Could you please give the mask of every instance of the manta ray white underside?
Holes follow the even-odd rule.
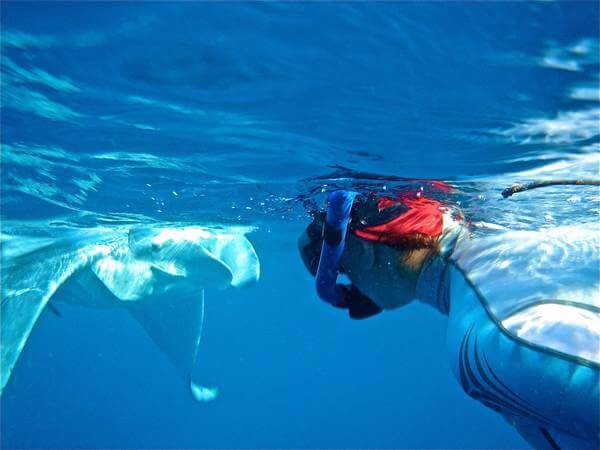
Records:
[[[127,309],[170,360],[184,380],[190,383],[191,392],[198,401],[209,401],[217,395],[217,390],[196,385],[191,376],[200,339],[204,315],[204,287],[241,287],[255,284],[260,276],[259,260],[252,245],[244,235],[252,229],[239,227],[162,226],[145,225],[132,227],[55,230],[51,232],[2,234],[2,268],[0,348],[0,389],[4,389],[39,315],[59,290],[69,292],[61,297],[71,302],[90,307],[122,307]]]

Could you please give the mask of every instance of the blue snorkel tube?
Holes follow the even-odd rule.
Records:
[[[344,250],[348,224],[353,203],[357,193],[343,190],[337,190],[328,195],[328,203],[323,232],[323,243],[316,278],[316,290],[321,299],[335,306],[345,306],[347,291],[343,285],[337,285],[337,279],[339,272],[340,260]]]

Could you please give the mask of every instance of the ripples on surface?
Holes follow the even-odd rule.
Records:
[[[116,6],[111,13],[121,24],[108,28],[101,19],[107,12],[91,5],[77,7],[90,14],[79,27],[60,27],[68,15],[61,5],[52,6],[54,21],[42,27],[37,13],[26,18],[27,5],[6,7],[2,34],[3,178],[3,216],[19,218],[59,216],[70,212],[140,214],[160,220],[216,220],[254,222],[300,218],[303,210],[294,200],[325,185],[340,184],[339,177],[326,178],[338,166],[345,168],[345,184],[363,184],[359,172],[381,174],[379,182],[370,181],[368,188],[394,188],[394,179],[385,180],[385,175],[460,180],[512,172],[520,174],[491,177],[498,188],[539,175],[529,170],[582,153],[595,154],[598,143],[598,45],[594,5],[529,4],[509,5],[423,5],[401,4],[363,5],[196,5],[183,9],[167,5]],[[165,24],[179,24],[165,33]]]

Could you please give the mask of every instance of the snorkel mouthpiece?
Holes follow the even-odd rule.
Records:
[[[336,285],[339,272],[340,260],[344,250],[347,228],[353,203],[357,193],[343,190],[337,190],[328,195],[326,218],[323,229],[323,243],[316,278],[316,290],[321,299],[335,306],[345,306],[346,291],[342,285]]]

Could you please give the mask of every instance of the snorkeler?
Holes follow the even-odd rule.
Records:
[[[392,197],[363,196],[349,191],[336,191],[329,194],[327,211],[313,213],[313,221],[299,239],[298,243],[303,262],[316,279],[316,289],[320,298],[334,306],[348,311],[350,318],[361,319],[403,306],[416,298],[448,316],[447,345],[453,370],[465,393],[503,415],[534,448],[599,448],[600,416],[599,378],[600,360],[600,294],[598,289],[599,245],[597,225],[566,226],[534,231],[504,231],[475,239],[462,213],[420,193]],[[349,285],[336,283],[341,272],[351,281]],[[438,189],[447,190],[447,185],[434,181]]]

